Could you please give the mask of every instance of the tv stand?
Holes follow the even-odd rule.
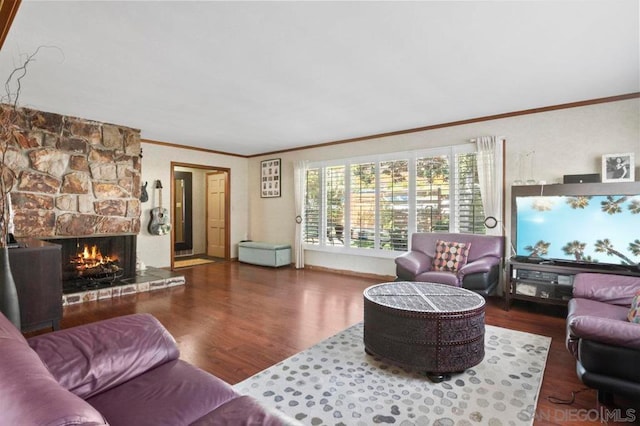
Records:
[[[505,297],[506,305],[508,311],[512,300],[526,300],[539,303],[558,305],[566,305],[572,296],[574,276],[579,273],[598,273],[620,275],[640,276],[640,271],[637,266],[632,266],[565,261],[552,259],[530,258],[519,256],[513,256],[508,262]]]

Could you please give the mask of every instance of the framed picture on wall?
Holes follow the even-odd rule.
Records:
[[[602,156],[602,182],[633,182],[635,179],[635,170],[634,153],[621,153],[617,154],[607,154]]]
[[[264,198],[281,197],[281,158],[273,159],[261,161],[261,197]]]

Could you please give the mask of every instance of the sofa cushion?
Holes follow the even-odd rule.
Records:
[[[28,339],[29,345],[35,350],[54,377],[62,386],[84,399],[113,387],[139,375],[154,367],[178,358],[179,352],[173,338],[157,319],[148,314],[134,314],[97,322],[34,337]]]
[[[635,295],[632,301],[628,314],[627,319],[631,322],[640,324],[640,291],[638,291]]]
[[[111,426],[160,426],[189,425],[238,395],[228,383],[184,361],[178,359],[159,366],[116,387],[89,398],[88,402],[103,414]]]
[[[467,263],[468,256],[471,245],[471,242],[463,243],[438,240],[436,244],[435,255],[432,264],[431,269],[435,271],[445,271],[455,273]]]
[[[8,425],[105,425],[106,423],[102,415],[90,405],[77,396],[60,386],[42,363],[38,356],[27,344],[24,340],[0,337],[0,375],[2,382],[0,389],[0,423]]]
[[[249,425],[272,426],[302,426],[302,424],[275,409],[263,406],[260,402],[249,396],[240,396],[227,402],[205,416],[190,425],[191,426],[226,426]]]
[[[419,274],[415,277],[415,281],[436,283],[457,286],[461,285],[457,276],[457,275],[450,272],[436,271],[427,271]]]

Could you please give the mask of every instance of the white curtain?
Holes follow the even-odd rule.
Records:
[[[503,235],[504,226],[502,214],[503,172],[503,161],[504,139],[493,136],[476,137],[477,153],[478,175],[483,207],[486,218],[495,218],[495,222],[490,219],[484,223],[488,226],[486,230],[486,235]],[[496,227],[491,228],[491,226],[495,223]]]
[[[295,217],[295,240],[294,251],[295,267],[298,269],[304,268],[303,228],[304,222],[305,183],[307,170],[307,161],[296,161],[294,165],[294,185]]]

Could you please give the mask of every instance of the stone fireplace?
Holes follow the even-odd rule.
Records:
[[[148,268],[140,273],[136,272],[136,235],[140,232],[141,214],[141,158],[140,131],[127,127],[25,108],[9,111],[10,106],[0,104],[0,113],[15,114],[13,122],[18,125],[14,133],[16,141],[8,149],[4,159],[14,172],[16,179],[11,195],[15,237],[32,237],[62,245],[63,305],[110,298],[185,284],[184,277],[158,268]]]
[[[140,131],[126,127],[19,107],[15,121],[18,125],[15,144],[9,147],[5,159],[15,173],[17,180],[11,193],[16,236],[40,238],[122,234],[137,234],[140,229],[141,158]]]

